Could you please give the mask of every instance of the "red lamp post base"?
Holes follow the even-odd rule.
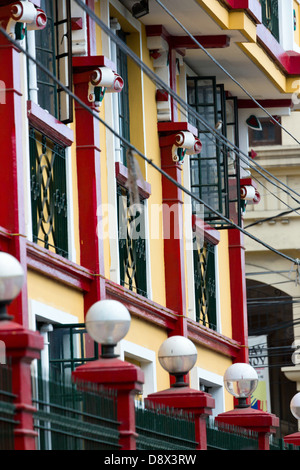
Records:
[[[259,444],[259,450],[269,450],[269,435],[275,433],[276,429],[279,425],[279,418],[272,414],[262,411],[254,409],[249,407],[250,408],[237,408],[231,411],[219,414],[215,419],[216,422],[247,429],[258,433]]]
[[[15,450],[35,450],[35,442],[37,434],[34,430],[33,421],[33,414],[35,409],[32,405],[31,366],[32,360],[40,358],[40,352],[44,346],[44,341],[42,337],[39,333],[23,328],[21,325],[12,321],[2,321],[0,324],[0,340],[5,345],[6,357],[11,360],[12,374],[12,391],[15,396],[15,416],[16,424],[14,434],[14,438]]]
[[[121,450],[136,450],[136,439],[137,435],[135,431],[135,406],[134,399],[136,393],[141,391],[144,380],[144,374],[140,368],[127,362],[114,358],[109,358],[101,359],[79,366],[73,373],[74,382],[88,382],[95,383],[109,389],[117,390],[117,418],[120,423],[119,430],[120,435],[119,442]]]
[[[295,433],[288,435],[284,437],[284,442],[288,444],[292,444],[296,446],[300,446],[300,432],[296,432],[298,433]]]
[[[196,450],[207,450],[206,418],[212,414],[212,410],[215,405],[215,401],[212,396],[204,392],[192,389],[187,386],[183,387],[172,387],[169,389],[148,395],[147,401],[151,403],[162,404],[170,408],[181,409],[189,413],[189,412],[193,414],[195,419],[195,439],[198,444]]]

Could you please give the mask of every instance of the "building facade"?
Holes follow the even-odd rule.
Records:
[[[280,27],[288,28],[282,35],[285,39],[290,27],[279,20],[285,13],[282,2],[263,1],[205,0],[182,2],[142,2],[132,10],[132,1],[101,0],[25,1],[16,2],[1,1],[0,133],[2,174],[0,220],[0,249],[14,255],[21,263],[26,273],[26,287],[9,309],[16,322],[41,334],[45,341],[40,360],[34,365],[34,374],[66,381],[78,364],[96,358],[98,353],[84,329],[85,315],[94,302],[103,299],[118,299],[131,312],[131,328],[119,345],[120,358],[139,365],[145,374],[143,396],[169,387],[170,379],[158,362],[157,352],[163,341],[171,335],[183,335],[194,341],[198,354],[197,362],[188,379],[193,388],[208,391],[215,399],[214,415],[231,408],[233,404],[223,385],[224,371],[234,362],[248,362],[248,331],[243,220],[251,207],[259,207],[260,189],[253,179],[248,140],[248,118],[255,114],[258,103],[278,116],[289,115],[297,77],[300,73],[297,48],[291,54],[288,41],[278,43],[271,9],[276,3]]]

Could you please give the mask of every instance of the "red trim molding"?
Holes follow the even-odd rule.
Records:
[[[240,343],[217,332],[209,329],[198,323],[188,318],[187,325],[188,337],[196,344],[200,345],[231,358],[236,358],[239,354],[241,347]]]
[[[170,121],[172,122],[158,122],[158,131],[159,133],[164,135],[164,136],[176,133],[182,131],[188,131],[192,133],[196,136],[198,135],[198,132],[196,128],[189,123],[187,122],[176,122]]]
[[[300,54],[296,52],[292,51],[285,51],[278,42],[268,29],[262,24],[258,24],[256,29],[257,37],[258,42],[265,51],[272,57],[283,72],[289,75],[300,75]]]
[[[104,56],[100,55],[95,55],[91,56],[79,56],[73,57],[72,62],[73,70],[75,74],[84,72],[88,72],[98,67],[108,67],[115,71],[116,71],[116,66],[111,60]]]
[[[127,167],[120,162],[116,162],[115,165],[115,169],[116,177],[117,181],[120,185],[125,187],[128,180],[128,171]],[[147,182],[145,181],[143,182],[139,180],[137,182],[139,194],[142,199],[147,199],[150,197],[151,193],[151,185]]]
[[[230,47],[230,37],[226,35],[209,35],[197,36],[197,35],[193,37],[206,49],[225,48]],[[171,47],[174,49],[194,49],[199,47],[193,39],[188,36],[171,36]]]
[[[115,283],[107,279],[106,280],[106,298],[121,301],[127,308],[133,316],[154,324],[170,331],[174,330],[177,324],[178,316],[175,312],[158,304]]]
[[[63,284],[86,293],[90,290],[90,286],[95,277],[90,271],[62,257],[31,242],[27,242],[27,266],[28,268]]]
[[[192,215],[192,223],[193,231],[195,232],[204,238],[204,240],[214,245],[217,245],[220,241],[220,235],[219,231],[218,231],[209,225],[205,223],[202,219],[194,215]]]
[[[266,100],[257,100],[259,104],[265,108],[291,108],[293,107],[293,103],[291,99],[278,99],[274,100],[270,99]],[[239,99],[238,102],[238,108],[240,109],[244,109],[259,108],[259,105],[254,102],[253,100],[243,99]]]
[[[109,280],[106,280],[106,298],[121,301],[134,317],[144,320],[162,328],[166,329],[169,334],[177,330],[179,317],[176,312],[160,305],[135,293]],[[232,358],[236,358],[240,350],[240,344],[237,342],[203,326],[191,319],[187,319],[187,334],[190,339],[198,344]]]
[[[190,49],[198,47],[196,43],[188,36],[172,36],[166,29],[163,25],[146,25],[146,33],[148,37],[152,37],[159,36],[166,41],[171,49]],[[194,37],[203,47],[208,48],[220,48],[229,47],[230,43],[230,37],[226,35],[198,35]]]
[[[261,6],[259,0],[222,0],[224,4],[232,10],[244,10],[254,19],[256,23],[261,23],[262,19]]]
[[[73,131],[35,103],[31,101],[27,101],[27,113],[28,119],[31,125],[38,130],[56,142],[66,147],[71,146],[74,140]]]

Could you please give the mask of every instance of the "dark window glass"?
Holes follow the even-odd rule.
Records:
[[[256,130],[249,128],[249,147],[272,145],[281,145],[282,140],[281,139],[281,128],[270,118],[260,118],[259,120],[261,124],[262,130]],[[277,118],[279,123],[280,123],[280,118]]]
[[[41,0],[41,8],[47,13],[47,25],[45,29],[41,31],[36,31],[36,57],[38,61],[66,87],[72,91],[72,41],[70,0]],[[40,106],[65,124],[73,121],[72,98],[52,78],[37,66],[38,101]]]
[[[215,211],[240,225],[239,165],[239,160],[226,143],[219,138],[218,134],[226,136],[229,129],[231,142],[236,145],[237,125],[237,109],[232,102],[227,101],[223,86],[216,84],[215,77],[189,77],[187,81],[188,103],[202,119],[197,118],[190,113],[189,121],[198,129],[198,136],[202,143],[201,154],[190,156],[191,176],[191,190],[194,195],[212,208],[206,206],[202,209],[195,199],[193,203],[193,212],[204,214],[205,221],[225,226],[223,219]],[[227,115],[231,109],[231,120],[227,127]],[[222,123],[215,133],[209,129],[215,129],[218,123]]]
[[[119,132],[122,137],[128,141],[130,141],[130,131],[129,108],[129,99],[128,76],[127,59],[127,55],[117,46],[117,68],[119,75],[123,78],[124,82],[124,86],[122,92],[118,94],[119,106]],[[121,159],[122,163],[126,166],[126,155],[127,149],[125,145],[121,142],[120,144],[121,148]],[[117,33],[120,38],[126,43],[126,34],[121,30],[117,32]]]

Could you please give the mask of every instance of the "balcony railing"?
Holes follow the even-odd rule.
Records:
[[[277,40],[279,43],[279,19],[278,0],[260,0],[260,1],[262,8],[262,23],[269,29],[272,34]]]
[[[14,419],[15,407],[13,403],[15,397],[12,393],[12,374],[11,369],[8,365],[0,363],[0,450],[14,450],[14,430],[16,423]]]

